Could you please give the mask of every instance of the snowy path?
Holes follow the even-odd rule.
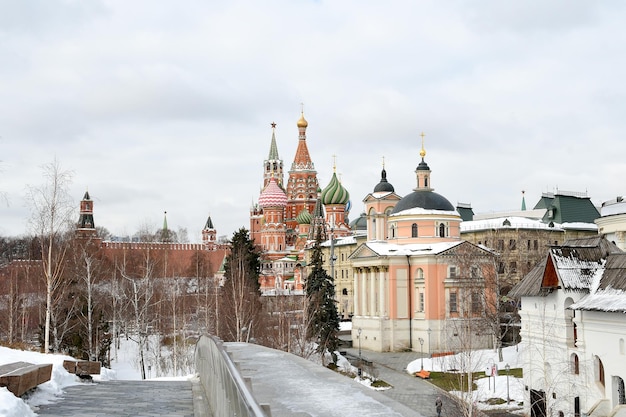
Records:
[[[118,417],[155,416],[194,417],[192,390],[192,383],[188,381],[102,381],[89,384],[83,384],[66,387],[63,399],[53,404],[43,405],[36,411],[39,416],[59,416],[103,417],[114,416]]]

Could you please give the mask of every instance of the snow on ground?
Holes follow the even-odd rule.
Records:
[[[44,354],[36,352],[16,350],[0,346],[0,365],[21,361],[36,364],[52,363],[53,365],[51,380],[38,386],[39,387],[26,397],[26,403],[23,399],[15,397],[6,387],[0,388],[0,417],[29,417],[37,415],[32,410],[30,406],[35,407],[55,401],[62,394],[64,386],[74,385],[80,383],[75,375],[72,375],[63,368],[63,361],[74,359],[69,356],[52,354]]]
[[[499,361],[498,353],[492,349],[475,351],[471,352],[433,358],[424,358],[413,361],[407,365],[407,372],[412,374],[421,370],[422,362],[424,370],[445,372],[456,371],[468,371],[469,367],[473,372],[484,371],[486,375],[490,375],[494,366],[498,369],[495,377],[483,378],[474,381],[478,388],[473,393],[473,400],[480,409],[517,409],[524,398],[524,386],[522,378],[508,377],[508,392],[511,402],[498,405],[490,405],[485,403],[487,400],[497,398],[507,401],[507,374],[505,368],[507,364],[512,368],[520,368],[519,355],[523,348],[522,344],[515,346],[503,348],[503,361]],[[459,391],[455,394],[460,395]]]
[[[63,360],[76,360],[68,355],[54,354],[44,354],[36,352],[16,350],[0,346],[0,365],[22,361],[36,364],[47,363],[53,363],[51,380],[38,386],[32,393],[25,395],[23,399],[15,397],[6,387],[0,388],[0,417],[33,417],[37,415],[33,410],[39,406],[57,401],[62,397],[64,387],[81,383],[77,377],[63,368]],[[137,343],[123,338],[120,341],[120,349],[111,353],[112,369],[101,367],[101,375],[93,375],[94,380],[141,380],[141,375],[139,364]],[[155,380],[185,380],[191,376],[182,376],[174,377],[166,375],[157,376],[153,366],[151,371],[147,371],[146,377]],[[146,355],[148,364],[151,359],[151,355]],[[115,361],[115,352],[118,356]]]

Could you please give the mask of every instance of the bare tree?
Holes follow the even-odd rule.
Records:
[[[67,240],[64,235],[73,227],[71,219],[74,207],[68,191],[72,176],[72,172],[63,170],[56,159],[52,162],[43,166],[43,170],[45,181],[43,185],[37,187],[33,186],[28,186],[28,199],[32,210],[31,224],[33,231],[40,240],[43,265],[43,270],[46,289],[46,301],[44,331],[44,351],[48,352],[50,348],[50,340],[51,318],[55,291],[59,290],[63,273],[64,264],[67,248]]]

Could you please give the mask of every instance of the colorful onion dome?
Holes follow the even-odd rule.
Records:
[[[347,190],[342,186],[340,182],[337,178],[336,173],[333,173],[332,179],[329,184],[322,192],[321,198],[324,205],[329,205],[346,204],[349,200],[349,194]]]
[[[262,208],[269,207],[285,207],[287,204],[287,198],[286,194],[276,181],[276,180],[273,176],[265,188],[262,192],[259,198],[259,204]]]
[[[297,215],[296,220],[298,224],[310,224],[312,220],[312,216],[309,212],[307,208],[306,207]]]

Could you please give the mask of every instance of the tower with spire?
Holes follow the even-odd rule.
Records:
[[[275,178],[277,183],[282,189],[284,176],[283,171],[283,162],[279,155],[275,137],[276,123],[271,122],[272,134],[270,148],[268,158],[264,162],[264,172],[263,176],[264,180],[263,185],[264,189],[268,184],[271,178]]]
[[[367,224],[367,240],[372,241],[376,240],[381,241],[387,239],[387,228],[388,216],[396,204],[402,198],[395,191],[394,187],[387,179],[387,173],[385,167],[385,162],[383,157],[381,176],[380,182],[374,187],[373,192],[368,194],[363,201],[365,205]]]
[[[207,250],[215,250],[216,246],[216,237],[217,233],[210,215],[209,215],[204,227],[202,231],[202,242],[204,246],[205,246]]]
[[[78,223],[76,233],[77,238],[82,239],[91,239],[97,237],[97,233],[94,220],[93,211],[93,202],[91,199],[88,191],[86,191],[83,198],[80,203],[80,211]]]
[[[306,140],[306,131],[308,124],[302,111],[301,116],[297,123],[298,131],[298,143],[294,160],[289,171],[289,175],[286,189],[287,199],[287,203],[285,216],[288,232],[293,231],[291,236],[288,239],[288,244],[293,244],[295,240],[295,231],[298,225],[296,218],[305,208],[312,214],[314,211],[317,199],[317,191],[319,187],[316,170],[309,153]]]

